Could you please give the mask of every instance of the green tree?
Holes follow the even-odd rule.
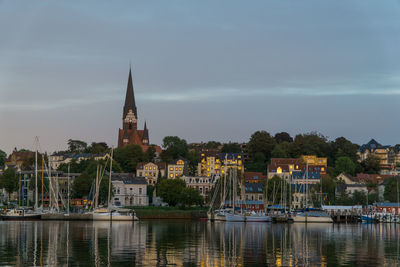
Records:
[[[114,159],[117,161],[124,172],[134,173],[136,171],[136,167],[139,162],[145,161],[144,153],[143,152],[142,148],[138,145],[126,145],[128,146],[120,147],[114,150]]]
[[[74,198],[79,198],[88,197],[93,183],[94,177],[85,172],[81,174],[81,175],[74,179],[74,181],[72,185],[72,194]]]
[[[289,144],[286,142],[278,144],[277,144],[273,150],[272,149],[271,156],[273,158],[287,158],[289,155],[286,144]]]
[[[268,160],[270,159],[272,150],[273,150],[276,144],[276,142],[274,138],[266,131],[258,131],[254,133],[253,133],[248,144],[248,148],[249,152],[254,157],[256,153],[260,153],[264,154],[265,158]]]
[[[321,179],[321,183],[319,184],[316,185],[315,190],[316,192],[320,192],[321,190],[321,184],[322,184],[322,192],[324,195],[323,203],[328,204],[333,204],[335,201],[335,195],[337,184],[336,180],[329,175],[324,175]]]
[[[7,159],[7,155],[4,151],[0,149],[0,166],[4,166],[5,160]]]
[[[362,163],[363,168],[364,166],[364,172],[371,174],[375,174],[379,173],[380,169],[381,169],[380,162],[378,157],[372,154],[369,154],[367,158]]]
[[[265,174],[267,171],[267,167],[266,158],[264,154],[260,152],[257,152],[253,157],[251,162],[245,162],[245,169],[246,171],[261,172]]]
[[[358,158],[357,151],[359,146],[356,144],[354,144],[350,141],[343,137],[339,137],[334,141],[330,143],[332,153],[331,157],[336,160],[337,158],[342,157],[346,157],[350,158],[355,164],[358,160]]]
[[[352,195],[351,200],[352,198],[352,203],[350,204],[361,205],[365,205],[367,201],[366,193],[363,191],[361,191],[355,190]]]
[[[182,157],[186,158],[187,157],[188,149],[187,141],[176,136],[165,136],[163,140],[163,147],[164,149],[161,154],[161,158],[167,163],[180,157]]]
[[[241,148],[239,144],[238,143],[234,143],[228,142],[230,143],[225,143],[222,147],[221,152],[224,153],[243,153]]]
[[[300,154],[296,156],[305,155],[315,155],[319,157],[325,157],[329,155],[330,149],[326,137],[316,132],[313,132],[305,134],[300,134],[296,136],[294,142],[298,147],[300,150]]]
[[[341,173],[347,173],[345,174],[355,175],[355,170],[356,166],[354,162],[350,158],[346,156],[342,156],[342,157],[337,158],[335,162],[335,170],[337,175]]]
[[[197,175],[196,174],[199,160],[199,152],[198,152],[195,150],[191,150],[188,152],[188,156],[187,158],[189,162],[189,174],[193,176]]]
[[[208,149],[218,149],[221,145],[221,143],[216,141],[211,141],[207,142],[207,143],[205,147]]]
[[[110,150],[108,146],[105,142],[92,142],[90,146],[86,148],[86,152],[94,154],[98,154],[105,153],[109,152]]]
[[[167,203],[171,206],[176,206],[181,200],[181,195],[183,191],[186,187],[186,185],[184,181],[180,179],[162,179],[157,185],[157,195],[161,197],[163,201]]]
[[[146,152],[144,152],[144,157],[146,162],[154,162],[154,161],[156,157],[156,150],[154,146],[152,145],[147,148]]]
[[[0,177],[0,183],[2,186],[2,188],[4,188],[8,194],[8,200],[10,200],[10,194],[18,190],[18,187],[19,179],[15,170],[11,168],[7,168]]]
[[[293,138],[291,137],[289,133],[285,132],[279,132],[281,133],[276,133],[274,137],[274,138],[278,144],[283,143],[281,142],[286,142],[290,143],[293,142]]]
[[[82,153],[86,151],[87,147],[87,143],[83,141],[79,140],[75,140],[69,139],[67,143],[68,145],[68,151],[71,153]]]
[[[386,183],[384,190],[384,200],[386,201],[393,202],[397,202],[399,201],[400,187],[400,178],[399,178],[391,177],[393,178],[388,178],[390,179],[389,182]]]
[[[203,204],[203,198],[200,194],[199,191],[193,188],[189,188],[187,187],[183,189],[180,195],[180,203],[184,206],[191,206],[195,205],[198,206],[202,206]]]

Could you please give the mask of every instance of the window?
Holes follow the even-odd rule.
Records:
[[[179,171],[182,171],[182,167],[179,167]]]
[[[174,177],[172,173],[170,174],[170,178],[173,178]]]
[[[142,188],[139,188],[139,194],[142,194]]]
[[[175,171],[178,171],[178,167],[175,167]]]
[[[173,167],[169,167],[171,168],[168,170],[173,171],[174,170]]]

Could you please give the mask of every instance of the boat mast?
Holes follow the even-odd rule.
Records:
[[[44,192],[44,157],[42,157],[42,178],[41,182],[42,180],[41,187],[41,201],[42,199],[41,204],[42,208],[43,208],[44,202],[44,194],[43,196]]]
[[[113,148],[112,146],[111,155],[110,167],[109,174],[109,180],[108,197],[108,207],[110,210],[111,196],[111,188],[112,184],[111,180],[112,176],[112,170],[113,154]]]
[[[35,204],[34,209],[36,210],[38,207],[38,138],[36,135],[35,140]]]
[[[70,210],[70,164],[68,164],[68,175],[67,180],[68,178],[67,183],[68,188],[67,195],[68,199],[67,200],[67,212],[69,216]]]

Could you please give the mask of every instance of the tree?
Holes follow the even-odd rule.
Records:
[[[183,180],[179,179],[162,179],[160,183],[157,184],[157,195],[161,197],[163,200],[171,206],[176,206],[181,200],[181,195],[183,191],[186,187],[186,183]]]
[[[147,148],[146,152],[144,152],[144,157],[146,162],[154,162],[156,155],[156,150],[154,146],[152,145]]]
[[[296,155],[297,157],[303,155],[315,155],[319,157],[323,157],[329,155],[330,149],[330,148],[327,142],[327,138],[324,136],[316,132],[310,132],[312,133],[302,134],[296,135],[294,142],[298,147],[299,149],[300,154]]]
[[[85,152],[85,151],[87,148],[87,143],[83,141],[77,140],[75,140],[69,139],[67,143],[68,145],[68,152],[73,153],[80,153]]]
[[[253,156],[257,153],[263,153],[266,159],[269,160],[271,156],[271,153],[275,146],[276,142],[275,140],[268,132],[264,131],[258,131],[254,133],[253,133],[248,144],[248,148],[251,155]]]
[[[19,179],[15,170],[11,168],[7,168],[0,177],[0,183],[3,189],[4,188],[8,194],[8,200],[10,200],[10,194],[18,190],[18,185]]]
[[[279,204],[281,198],[281,194],[286,191],[286,195],[282,197],[286,197],[286,201],[288,204],[292,196],[289,196],[289,191],[290,193],[289,186],[290,186],[288,182],[277,175],[274,175],[272,178],[267,180],[264,188],[264,192],[268,189],[267,193],[266,191],[266,195],[268,198],[268,202],[274,204]],[[294,193],[293,191],[292,194]]]
[[[366,204],[367,200],[366,193],[363,191],[361,191],[355,190],[352,195],[352,204],[361,205]]]
[[[283,143],[277,144],[273,150],[272,149],[271,156],[273,158],[287,158],[289,156],[288,151],[284,148],[286,148],[285,145],[290,143],[285,142]]]
[[[242,150],[238,143],[234,143],[228,142],[230,143],[225,143],[222,147],[221,152],[224,153],[242,153]]]
[[[354,162],[348,157],[347,156],[343,156],[338,158],[337,158],[335,162],[335,167],[336,175],[340,174],[341,173],[345,173],[353,175],[355,175],[355,170],[356,166]]]
[[[364,172],[371,174],[375,174],[379,173],[380,169],[381,169],[380,162],[379,158],[376,156],[372,154],[369,154],[367,158],[362,163],[363,168],[364,166]]]
[[[357,151],[359,146],[356,144],[354,144],[350,141],[343,137],[339,137],[334,141],[330,143],[332,153],[331,155],[332,159],[336,160],[337,158],[342,157],[346,157],[350,158],[355,164],[358,160],[358,158]]]
[[[279,144],[283,142],[287,142],[289,143],[293,142],[293,138],[291,137],[289,133],[285,132],[279,132],[281,133],[276,133],[274,137],[275,141]]]
[[[120,147],[114,150],[114,158],[119,164],[123,171],[126,172],[132,173],[136,171],[136,167],[138,163],[144,161],[145,159],[144,154],[142,149],[139,145],[131,144],[133,145],[129,145],[122,147]]]
[[[202,206],[203,204],[203,198],[200,194],[199,191],[193,188],[189,188],[187,187],[183,189],[180,195],[180,203],[184,206],[194,206],[192,205]]]
[[[4,166],[5,161],[7,157],[7,155],[4,151],[0,149],[0,166]]]
[[[108,146],[105,142],[92,142],[90,146],[88,148],[87,146],[86,152],[94,154],[98,154],[110,152],[108,151],[110,150]]]
[[[257,152],[253,157],[252,161],[250,162],[245,163],[245,167],[246,171],[248,171],[261,172],[265,174],[267,171],[267,167],[266,158],[264,154],[260,152]]]
[[[208,143],[207,141],[206,148],[209,149],[218,149],[221,145],[221,143],[216,141],[209,141]]]
[[[188,153],[188,158],[187,156],[189,163],[189,174],[193,176],[197,175],[196,174],[199,160],[199,152],[198,152],[195,150],[190,150]]]
[[[35,191],[35,185],[36,183],[34,175],[30,180],[29,183],[29,190]],[[42,180],[40,175],[38,173],[38,194],[41,194],[42,192]],[[49,182],[48,178],[44,178],[46,179],[43,179],[44,188],[44,192],[47,192],[49,187]]]
[[[315,190],[316,192],[320,192],[321,190],[321,185],[322,183],[322,192],[324,195],[324,200],[323,198],[324,203],[331,204],[333,204],[335,201],[335,193],[337,185],[337,184],[336,180],[329,175],[323,175],[321,179],[321,183],[315,186]]]
[[[187,141],[176,136],[165,136],[163,140],[163,146],[164,150],[161,154],[161,158],[167,163],[180,157],[182,157],[186,158],[187,157],[188,149]]]
[[[400,187],[400,178],[396,177],[397,178],[393,177],[388,179],[390,179],[390,181],[385,185],[384,192],[384,200],[386,201],[393,202],[397,202],[399,201]]]
[[[78,198],[88,197],[93,183],[94,177],[85,172],[81,174],[81,175],[74,179],[72,186],[72,193],[73,197]]]

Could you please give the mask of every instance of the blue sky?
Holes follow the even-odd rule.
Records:
[[[52,151],[64,149],[69,138],[91,141],[104,141],[115,146],[121,121],[122,112],[130,61],[132,65],[136,100],[141,125],[147,120],[151,142],[160,144],[165,135],[177,135],[191,142],[214,140],[221,141],[247,141],[254,131],[263,129],[273,133],[287,131],[292,134],[317,131],[333,139],[342,135],[359,144],[366,143],[372,136],[385,145],[399,143],[400,61],[400,1],[394,1],[223,1],[29,1],[0,1],[0,134],[0,148],[9,152],[15,147],[33,148],[34,135],[38,135],[44,150]]]

